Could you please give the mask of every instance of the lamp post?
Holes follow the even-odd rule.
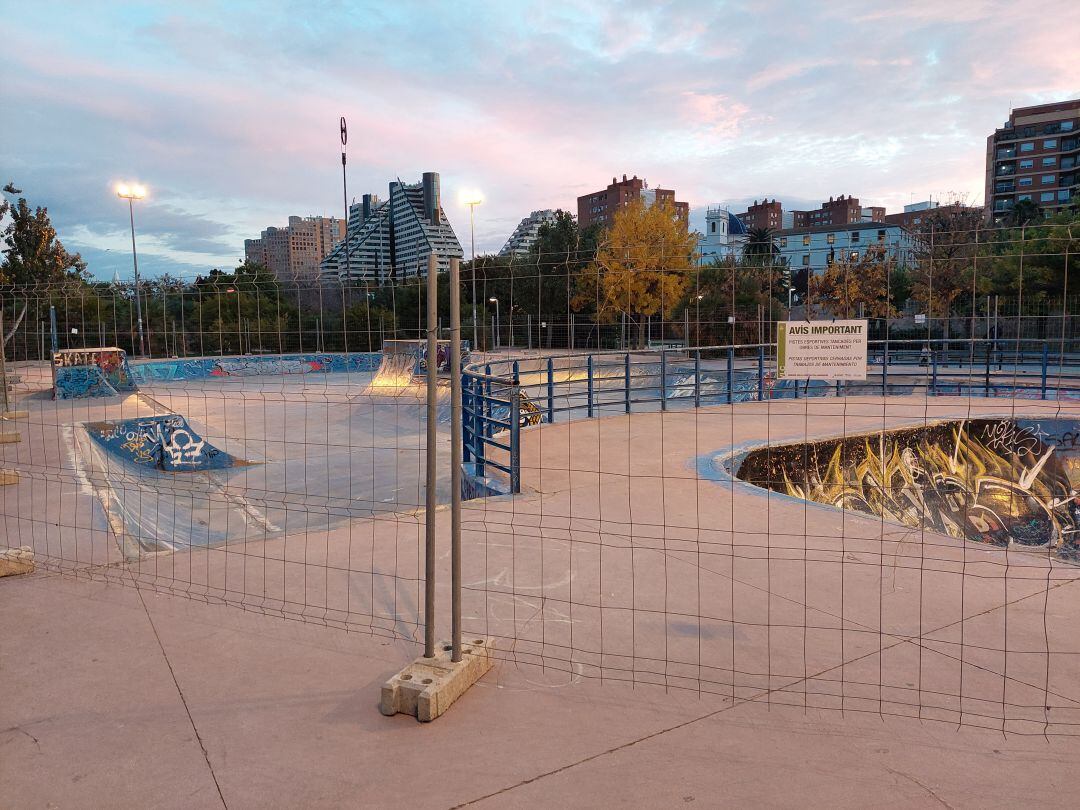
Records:
[[[143,199],[146,195],[146,190],[143,185],[122,183],[117,186],[116,190],[118,197],[128,200],[129,206],[129,216],[131,232],[135,286],[135,290],[137,325],[140,357],[145,356],[145,350],[142,311],[139,283],[139,274],[137,262],[137,256],[133,215],[133,202],[137,199]]]
[[[478,331],[475,262],[476,257],[475,250],[475,223],[474,219],[475,207],[483,202],[483,198],[479,193],[473,192],[467,196],[464,202],[470,209],[470,225],[471,257],[470,261],[471,275],[471,289],[473,333],[473,351],[478,350]]]
[[[489,298],[489,302],[494,303],[496,308],[494,343],[496,348],[498,348],[499,342],[499,325],[500,321],[499,308],[499,300],[495,297]]]

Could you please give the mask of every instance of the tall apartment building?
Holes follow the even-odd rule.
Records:
[[[524,256],[529,253],[538,236],[540,227],[545,223],[554,222],[556,217],[556,210],[547,209],[531,212],[529,216],[522,219],[503,247],[499,252],[498,256]]]
[[[646,181],[635,176],[629,179],[624,174],[621,182],[613,176],[611,184],[604,189],[577,197],[579,227],[584,228],[594,224],[610,226],[617,210],[635,199],[642,199],[647,207],[656,203],[667,202],[684,221],[689,222],[689,203],[675,201],[675,190],[656,188],[650,189]]]
[[[769,228],[774,230],[794,228],[803,228],[821,225],[841,225],[865,222],[880,222],[885,215],[884,207],[862,207],[858,198],[841,195],[837,198],[831,197],[817,209],[784,211],[779,201],[765,199],[759,203],[756,199],[746,212],[737,215],[748,228]]]
[[[1080,195],[1080,172],[1077,165],[1080,160],[1080,98],[1068,101],[1013,109],[1006,123],[987,138],[985,193],[987,218],[995,222],[1005,219],[1019,201],[1030,201],[1049,214],[1074,203]]]
[[[768,228],[776,230],[784,226],[782,204],[774,198],[771,202],[766,198],[760,202],[756,200],[748,207],[747,211],[737,215],[747,228]]]
[[[793,211],[793,220],[792,227],[801,228],[823,225],[843,225],[869,221],[879,221],[885,214],[885,208],[872,207],[864,209],[861,205],[859,199],[851,196],[840,195],[838,198],[831,197],[817,209],[800,211]]]
[[[321,277],[331,280],[363,280],[381,283],[413,276],[427,276],[428,255],[435,253],[438,259],[438,272],[448,272],[451,257],[463,258],[463,250],[441,206],[440,178],[437,172],[424,172],[420,183],[404,184],[399,180],[389,183],[389,198],[383,201],[373,194],[363,194],[362,202],[351,205],[347,238],[336,246],[321,263]]]
[[[345,235],[345,222],[335,217],[310,216],[305,218],[290,216],[286,227],[269,227],[262,231],[259,238],[245,240],[245,260],[266,266],[278,279],[288,279],[300,277],[313,277],[318,273],[321,261]]]

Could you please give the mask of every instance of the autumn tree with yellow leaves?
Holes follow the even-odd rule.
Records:
[[[590,304],[595,304],[598,321],[611,322],[625,314],[628,323],[635,327],[637,345],[644,346],[646,318],[654,315],[670,316],[683,298],[691,275],[696,235],[689,233],[686,221],[664,200],[648,207],[639,198],[616,211],[612,225],[605,233],[593,262],[579,276],[573,306],[579,310]]]

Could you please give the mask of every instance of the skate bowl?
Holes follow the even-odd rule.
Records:
[[[60,350],[53,355],[54,399],[73,399],[117,396],[137,389],[125,352],[114,346],[81,350]]]
[[[206,441],[194,430],[182,415],[168,414],[125,420],[86,423],[84,427],[91,439],[111,457],[124,463],[154,468],[166,472],[192,472],[224,469],[251,464],[223,451]]]
[[[956,538],[1003,548],[1036,551],[1075,563],[1080,557],[1080,447],[1080,419],[979,419],[942,421],[921,426],[777,446],[753,448],[729,459],[728,469],[740,480],[779,495],[879,517],[912,528],[934,531]]]

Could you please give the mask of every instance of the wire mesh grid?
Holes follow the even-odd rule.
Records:
[[[804,277],[770,235],[724,260],[700,264],[685,242],[619,242],[582,231],[548,235],[532,253],[467,261],[462,271],[463,337],[472,344],[464,372],[463,618],[466,635],[496,638],[495,656],[555,680],[652,686],[801,709],[900,715],[1027,734],[1072,735],[1080,720],[1080,656],[1076,556],[1080,357],[1073,333],[1075,223],[992,229],[978,221],[917,234],[907,255],[872,249],[813,257]],[[419,642],[423,630],[426,374],[440,374],[438,502],[449,503],[449,389],[442,357],[425,356],[423,280],[376,284],[359,279],[278,279],[251,265],[193,280],[159,279],[132,286],[85,282],[3,290],[11,410],[28,416],[3,422],[22,439],[2,445],[3,463],[20,481],[0,490],[5,546],[29,546],[46,570],[144,587],[276,616]],[[868,317],[871,337],[866,381],[776,379],[776,321],[809,318]],[[440,539],[437,587],[440,626],[449,622],[448,547]],[[140,357],[135,293],[142,297],[145,357]],[[448,280],[440,278],[440,328],[447,323]],[[439,537],[447,537],[450,512],[439,509]]]

